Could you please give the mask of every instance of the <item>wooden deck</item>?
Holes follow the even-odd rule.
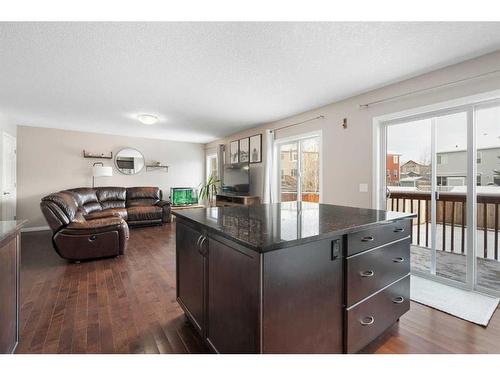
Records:
[[[127,255],[117,258],[72,264],[60,259],[52,248],[50,231],[22,234],[21,341],[16,353],[208,353],[207,348],[187,321],[175,298],[175,223],[162,226],[132,230]],[[496,311],[487,329],[419,304],[411,302],[411,309],[385,334],[365,349],[364,353],[500,353],[500,312]]]
[[[466,255],[440,251],[436,251],[436,274],[456,281],[465,282],[466,272]],[[478,257],[477,262],[478,284],[483,287],[489,288],[500,292],[500,262],[495,260]],[[411,246],[411,267],[412,271],[416,270],[425,273],[430,273],[431,257],[431,250],[427,248],[416,246]]]

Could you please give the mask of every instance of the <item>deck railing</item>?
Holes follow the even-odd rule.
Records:
[[[436,209],[436,223],[440,224],[441,238],[441,250],[465,254],[466,216],[466,193],[448,192],[439,192]],[[420,191],[391,191],[387,201],[387,210],[416,213],[418,217],[414,220],[413,231],[413,243],[420,246],[429,247],[431,215],[431,193]],[[477,194],[477,228],[482,232],[483,240],[483,257],[488,258],[488,247],[493,247],[493,258],[498,261],[498,243],[500,194]],[[458,249],[455,240],[455,230],[461,231],[459,236],[461,240]],[[448,231],[451,239],[447,241]],[[493,234],[493,239],[491,242],[491,234]]]

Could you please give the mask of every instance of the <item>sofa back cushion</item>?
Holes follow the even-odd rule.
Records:
[[[53,231],[58,230],[61,226],[66,225],[73,221],[77,215],[78,209],[77,203],[73,194],[69,192],[63,191],[62,192],[54,193],[42,198],[41,207],[43,213],[48,223]]]
[[[98,187],[96,191],[97,198],[102,208],[102,209],[115,208],[124,208],[126,203],[126,192],[127,192],[126,188],[118,187]]]
[[[157,187],[132,187],[127,189],[127,200],[126,205],[127,207],[144,206],[153,206],[161,200],[161,190]]]
[[[78,205],[83,211],[84,214],[89,214],[93,212],[100,211],[102,210],[101,204],[99,203],[96,192],[96,189],[83,187],[84,188],[80,188],[70,189],[68,191],[74,194],[76,200]]]

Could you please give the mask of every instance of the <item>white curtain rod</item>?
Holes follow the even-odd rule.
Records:
[[[283,126],[278,128],[270,129],[270,131],[274,133],[275,132],[279,130],[283,130],[283,129],[306,123],[307,122],[308,122],[324,118],[326,117],[323,115],[319,115],[319,116],[309,119],[296,123],[291,124]]]
[[[364,104],[360,104],[358,108],[366,108],[383,103],[392,101],[409,96],[425,92],[439,89],[459,84],[468,81],[499,73],[500,73],[500,69],[498,70],[492,71],[485,73],[480,74],[470,77],[454,81],[439,85],[422,89],[417,90],[403,94],[371,102]]]

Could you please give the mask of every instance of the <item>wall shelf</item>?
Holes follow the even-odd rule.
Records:
[[[146,165],[146,171],[153,170],[165,170],[163,171],[168,172],[169,165]]]
[[[110,154],[101,153],[101,154],[86,152],[88,151],[83,150],[83,156],[84,158],[101,159],[112,159],[113,157],[113,152],[108,153]]]

